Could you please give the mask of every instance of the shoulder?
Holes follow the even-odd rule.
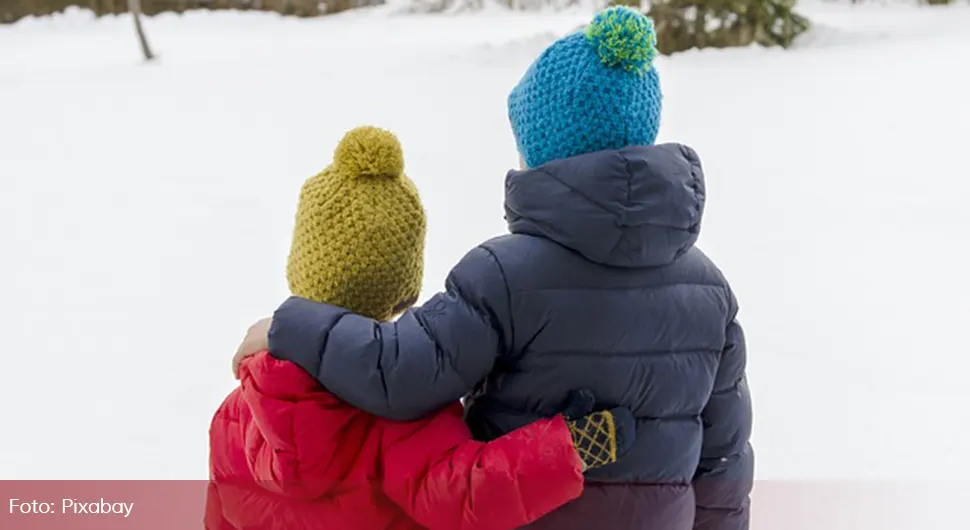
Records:
[[[737,312],[737,302],[730,283],[722,270],[710,257],[697,247],[693,247],[678,260],[674,265],[679,274],[683,278],[685,283],[693,283],[718,287],[728,308],[728,312],[732,314]]]
[[[700,249],[695,246],[689,250],[675,262],[674,267],[680,270],[681,273],[690,277],[692,282],[710,284],[728,288],[729,284],[723,272],[709,256]]]
[[[248,422],[251,416],[242,399],[241,388],[237,387],[224,399],[217,409],[212,418],[210,426],[210,435],[215,433],[218,429],[228,423],[243,423]]]
[[[468,253],[453,272],[460,278],[472,278],[495,294],[500,294],[509,301],[514,294],[536,287],[543,282],[542,278],[546,273],[569,267],[564,265],[574,262],[578,256],[560,245],[542,237],[522,234],[508,234],[487,240]]]
[[[553,264],[562,265],[569,263],[584,261],[578,254],[548,239],[542,237],[524,234],[509,234],[491,239],[481,244],[479,248],[489,253],[504,275],[506,281],[515,290],[525,285],[531,285],[530,278],[532,274],[548,270],[547,265]]]
[[[502,297],[507,297],[509,289],[508,278],[506,270],[510,265],[508,260],[510,240],[500,237],[485,242],[468,251],[448,275],[447,284],[448,289],[456,291],[465,298],[474,299]]]
[[[300,401],[296,399],[311,395],[318,402],[325,402],[329,405],[341,404],[340,400],[328,392],[322,391],[317,380],[295,363],[273,357],[267,352],[262,352],[244,361],[240,369],[241,388],[244,397],[254,394],[263,395],[291,404]]]
[[[488,252],[497,260],[503,263],[524,252],[533,253],[552,252],[559,251],[568,252],[565,248],[550,240],[542,237],[525,234],[507,234],[493,238],[483,243],[478,247]]]
[[[476,277],[482,275],[493,276],[501,274],[501,265],[493,249],[486,242],[475,247],[467,252],[452,269],[448,278],[466,279],[464,277]]]

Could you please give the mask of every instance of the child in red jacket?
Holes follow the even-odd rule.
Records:
[[[244,361],[239,372],[241,384],[220,406],[210,427],[210,480],[204,525],[207,530],[438,530],[511,530],[528,524],[581,495],[585,470],[613,463],[632,443],[634,424],[629,409],[594,412],[590,393],[577,392],[567,413],[532,423],[488,443],[474,441],[462,418],[462,406],[457,402],[428,417],[414,422],[393,422],[368,414],[330,394],[298,366],[263,353]],[[296,296],[342,306],[375,319],[388,320],[416,301],[421,286],[426,222],[416,187],[403,173],[403,155],[397,139],[387,131],[368,127],[351,130],[337,148],[333,164],[303,185],[287,270],[291,292]]]

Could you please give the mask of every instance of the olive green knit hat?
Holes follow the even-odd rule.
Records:
[[[388,320],[416,302],[421,288],[426,227],[426,217],[415,185],[403,172],[403,153],[399,141],[391,132],[373,127],[359,127],[347,133],[336,148],[332,164],[305,182],[301,191],[292,244],[287,267],[288,284],[293,295],[338,306],[377,320]]]

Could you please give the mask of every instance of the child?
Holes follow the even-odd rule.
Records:
[[[583,496],[528,527],[533,529],[686,530],[742,530],[748,527],[748,499],[753,480],[752,407],[745,372],[746,350],[735,297],[721,271],[696,246],[705,200],[704,174],[696,151],[684,145],[655,144],[661,117],[661,89],[654,61],[656,41],[652,21],[633,9],[618,7],[600,12],[585,30],[560,39],[543,52],[508,96],[509,118],[525,168],[507,175],[505,208],[510,234],[486,242],[469,252],[450,272],[445,291],[391,323],[375,322],[341,307],[291,297],[273,315],[252,328],[236,358],[268,345],[272,355],[298,363],[335,394],[366,411],[389,418],[410,420],[466,394],[466,420],[478,439],[491,440],[539,418],[576,387],[590,389],[600,403],[631,407],[641,429],[627,458],[589,473]]]
[[[581,494],[584,472],[615,461],[632,444],[634,425],[629,409],[592,413],[592,398],[580,391],[565,416],[541,419],[488,443],[473,442],[458,400],[424,418],[402,424],[381,419],[337,399],[298,366],[262,353],[247,359],[240,368],[241,384],[217,410],[210,429],[210,480],[204,526],[210,530],[490,530],[509,530],[528,524]],[[287,273],[293,296],[340,305],[384,322],[415,302],[422,280],[425,219],[416,189],[404,174],[401,147],[391,133],[366,126],[349,132],[336,149],[334,164],[306,182],[302,189]]]

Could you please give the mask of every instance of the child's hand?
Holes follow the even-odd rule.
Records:
[[[628,451],[633,444],[636,428],[634,417],[629,409],[619,407],[608,410],[595,411],[595,397],[591,391],[584,389],[571,392],[566,402],[562,413],[567,422],[577,453],[583,461],[583,472],[614,463]]]
[[[572,436],[574,446],[583,463],[583,472],[614,463],[628,452],[634,441],[636,428],[634,417],[629,409],[620,407],[609,410],[594,412],[574,420],[567,421],[567,425]]]
[[[232,362],[232,371],[235,378],[239,380],[239,368],[243,360],[257,353],[268,350],[268,333],[273,320],[270,316],[255,323],[249,328],[245,337],[234,356]]]

